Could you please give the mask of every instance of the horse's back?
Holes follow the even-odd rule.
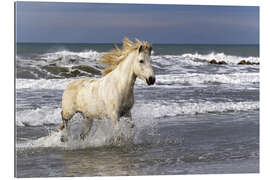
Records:
[[[74,80],[68,84],[67,89],[66,87],[65,91],[68,90],[77,90],[78,88],[82,88],[81,87],[85,82],[90,80],[90,78],[85,78],[83,79],[78,79]]]

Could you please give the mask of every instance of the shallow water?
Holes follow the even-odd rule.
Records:
[[[61,98],[63,91],[68,83],[77,78],[90,76],[100,77],[99,72],[102,67],[97,63],[98,57],[112,46],[108,45],[69,45],[45,44],[36,46],[32,45],[25,46],[21,44],[17,56],[16,101],[16,153],[17,177],[93,176],[110,175],[148,175],[171,174],[245,173],[259,173],[259,65],[237,65],[238,61],[244,58],[254,62],[259,62],[257,46],[247,46],[175,45],[156,45],[152,57],[153,65],[156,75],[156,85],[149,87],[141,80],[137,80],[135,86],[135,102],[132,112],[135,128],[129,128],[125,118],[120,120],[121,137],[119,141],[115,141],[115,131],[109,120],[94,121],[94,127],[84,142],[78,139],[81,117],[77,114],[73,119],[72,138],[69,143],[60,143],[60,133],[55,132],[61,122]],[[80,73],[74,74],[74,66],[83,65],[98,70],[84,71],[81,66]],[[228,65],[213,65],[208,62],[213,58],[226,61]]]
[[[187,174],[210,173],[254,173],[259,171],[259,135],[258,112],[244,112],[242,113],[210,114],[206,115],[192,115],[166,118],[166,122],[160,122],[156,127],[155,133],[149,133],[146,128],[136,137],[141,140],[135,144],[128,144],[118,147],[112,146],[71,150],[67,150],[56,148],[42,148],[28,149],[18,152],[17,159],[17,163],[18,167],[17,172],[18,177],[74,176],[123,175],[146,175],[169,174]],[[46,129],[39,127],[28,127],[26,128],[18,128],[18,136],[27,138],[35,136],[43,136],[47,134]]]

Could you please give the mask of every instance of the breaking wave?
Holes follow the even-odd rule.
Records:
[[[223,74],[206,74],[191,73],[187,74],[177,74],[161,75],[157,75],[156,80],[157,78],[157,85],[169,85],[182,84],[186,84],[186,83],[194,85],[203,84],[213,83],[232,84],[240,84],[238,85],[257,83],[259,82],[259,74],[257,73],[243,73]]]
[[[212,53],[204,55],[196,53],[194,54],[184,54],[181,56],[185,59],[195,60],[210,61],[214,59],[218,61],[224,61],[229,64],[237,64],[241,61],[244,60],[252,62],[259,62],[259,57],[245,57],[237,56],[227,55],[223,53],[216,53],[212,52]]]
[[[41,55],[41,58],[50,61],[63,59],[78,58],[91,59],[95,60],[95,59],[99,58],[101,53],[97,52],[98,51],[91,50],[79,52],[74,52],[66,50],[62,50],[64,51],[59,51],[52,53],[48,53]]]
[[[55,78],[88,77],[91,77],[96,75],[100,75],[101,70],[103,69],[103,65],[99,64],[98,61],[103,52],[98,52],[90,49],[90,50],[80,52],[76,52],[64,50],[51,53],[46,53],[34,58],[24,58],[16,55],[17,63],[17,78],[36,79],[44,78],[48,79]],[[213,53],[207,54],[200,54],[196,53],[192,54],[172,55],[152,55],[153,67],[158,71],[165,71],[169,73],[180,69],[184,66],[204,66],[209,65],[209,61],[214,59],[218,61],[225,61],[229,65],[235,65],[243,60],[255,63],[259,63],[259,57],[246,57],[227,55],[223,53]],[[259,66],[253,65],[248,65],[253,67],[257,67]]]
[[[194,103],[182,102],[166,101],[162,100],[142,103],[144,102],[139,102],[134,105],[132,112],[137,119],[143,119],[149,117],[158,118],[166,116],[173,116],[189,114],[190,115],[208,113],[215,113],[233,111],[244,111],[255,110],[259,109],[259,102],[219,102],[221,103],[213,102],[202,102]],[[30,109],[16,112],[16,126],[40,126],[54,124],[59,124],[62,122],[61,117],[61,108],[56,108],[42,107],[44,108]],[[142,124],[136,124],[140,126]]]
[[[134,107],[135,112],[136,111],[141,112],[140,116],[144,116],[144,112],[146,112],[148,116],[150,116],[156,118],[167,117],[171,117],[181,115],[187,115],[185,114],[191,115],[209,113],[233,112],[241,111],[258,110],[259,108],[259,102],[210,102],[210,101],[194,103],[182,102],[181,102],[159,101],[158,102],[154,102],[141,104]]]
[[[102,65],[97,62],[101,54],[95,51],[91,50],[83,52],[75,52],[63,50],[64,51],[60,51],[52,53],[46,53],[34,58],[23,58],[16,55],[17,63],[17,78],[36,79],[44,78],[48,79],[57,78],[86,77],[91,77],[97,75],[99,75],[102,68]]]

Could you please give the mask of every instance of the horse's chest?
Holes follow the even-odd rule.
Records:
[[[123,99],[119,109],[120,116],[122,116],[129,112],[131,109],[133,105],[134,101],[133,96],[129,96],[129,98]]]
[[[132,107],[133,106],[126,106],[122,107],[119,111],[120,118],[121,117],[125,115],[130,112],[130,111]]]

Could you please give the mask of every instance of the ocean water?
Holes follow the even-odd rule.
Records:
[[[61,133],[56,132],[61,123],[61,96],[68,83],[75,79],[86,77],[99,77],[103,67],[98,61],[101,54],[113,48],[113,44],[78,44],[18,43],[16,51],[16,177],[96,176],[183,174],[250,173],[259,173],[259,89],[260,85],[259,70],[259,65],[237,65],[242,60],[253,62],[259,62],[259,45],[195,45],[153,44],[152,63],[156,76],[156,85],[148,86],[142,81],[137,79],[134,90],[135,102],[132,113],[136,128],[129,128],[124,117],[119,121],[122,134],[119,141],[112,141],[116,135],[110,120],[94,121],[93,128],[84,141],[78,139],[82,118],[79,114],[72,118],[72,139],[66,143],[59,142]],[[228,64],[220,65],[208,63],[213,59],[220,61],[224,61]]]

